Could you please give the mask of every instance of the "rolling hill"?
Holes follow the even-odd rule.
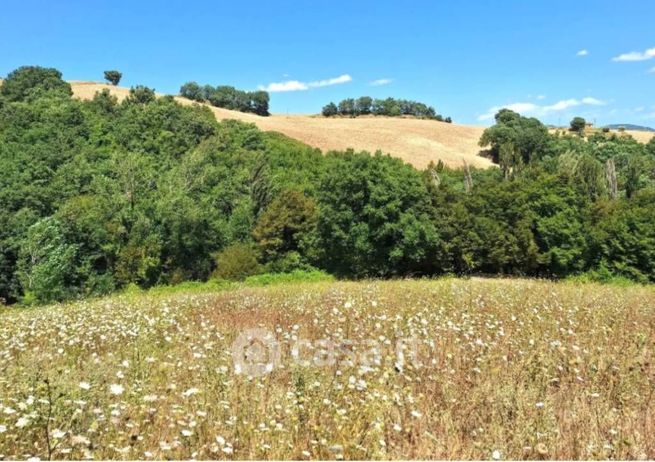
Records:
[[[492,162],[488,159],[479,155],[480,149],[477,143],[484,129],[480,126],[469,126],[417,119],[383,117],[329,118],[312,115],[300,115],[276,114],[266,117],[208,106],[219,120],[228,119],[236,119],[256,124],[262,130],[279,132],[325,151],[332,150],[343,150],[350,148],[372,152],[379,150],[400,158],[418,168],[424,168],[432,161],[442,160],[446,164],[453,167],[461,167],[465,162],[472,166],[483,168],[491,166]],[[121,100],[129,94],[130,89],[92,82],[70,81],[75,96],[84,99],[91,99],[97,91],[108,89]],[[182,104],[198,104],[184,98],[175,97]]]
[[[255,124],[262,130],[279,132],[324,151],[352,149],[373,152],[378,150],[399,158],[420,169],[424,168],[432,161],[442,160],[447,166],[460,167],[465,163],[482,169],[493,165],[490,159],[481,156],[478,141],[484,130],[484,126],[471,126],[408,118],[377,117],[339,118],[326,118],[318,115],[294,114],[276,114],[266,117],[219,108],[208,105],[218,120],[235,119]],[[121,100],[129,95],[129,89],[96,82],[80,81],[70,81],[75,96],[84,99],[90,99],[99,91],[107,89]],[[647,143],[653,136],[652,132],[637,130],[626,130],[622,133],[631,135],[640,142]],[[174,98],[182,104],[199,104],[178,96]]]

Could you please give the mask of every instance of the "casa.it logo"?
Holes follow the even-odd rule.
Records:
[[[363,340],[340,340],[320,339],[313,341],[300,338],[283,351],[282,346],[271,331],[261,328],[253,328],[241,332],[232,344],[231,349],[235,374],[251,377],[260,377],[271,373],[276,369],[284,367],[284,359],[300,367],[328,367],[336,365],[353,366],[368,368],[381,366],[385,361],[393,361],[393,367],[401,373],[407,365],[415,369],[424,367],[431,363],[430,359],[433,348],[413,338],[398,338],[394,344],[388,340],[373,339]],[[421,362],[420,358],[429,360]]]

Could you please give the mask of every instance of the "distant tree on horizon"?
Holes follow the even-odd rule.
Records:
[[[329,117],[338,115],[338,109],[336,105],[332,102],[331,102],[322,108],[322,115],[326,117]]]
[[[586,121],[584,118],[580,117],[575,117],[571,120],[570,125],[570,129],[571,131],[576,133],[581,136],[585,133],[584,132],[586,125]]]
[[[108,71],[104,71],[104,77],[111,85],[116,86],[118,85],[122,77],[122,73],[116,70],[106,70]]]

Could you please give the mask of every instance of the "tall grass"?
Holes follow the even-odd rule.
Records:
[[[209,288],[192,286],[169,293],[131,293],[98,300],[0,314],[0,458],[107,459],[424,459],[642,459],[655,457],[655,362],[655,290],[650,287],[627,287],[517,280],[445,279],[432,281],[344,282],[323,281],[276,284],[264,287]],[[243,331],[259,327],[273,333],[281,348],[282,367],[255,379],[235,373],[231,344]],[[312,342],[323,338],[342,345],[348,339],[349,350],[338,350],[335,365],[300,364],[290,352],[299,337]],[[399,360],[393,345],[402,338],[417,339],[422,364]],[[370,352],[371,342],[382,352],[373,362],[347,360]],[[303,356],[310,358],[321,349],[308,347]]]

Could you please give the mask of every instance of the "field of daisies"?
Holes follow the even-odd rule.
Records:
[[[347,282],[301,283],[210,292],[122,295],[100,300],[30,309],[3,309],[0,318],[0,459],[415,459],[651,459],[655,457],[655,289],[646,287],[627,288],[520,280],[441,280],[431,281]],[[235,341],[247,342],[240,360],[264,366],[261,370],[235,363]],[[257,343],[259,332],[267,332],[268,338]]]

